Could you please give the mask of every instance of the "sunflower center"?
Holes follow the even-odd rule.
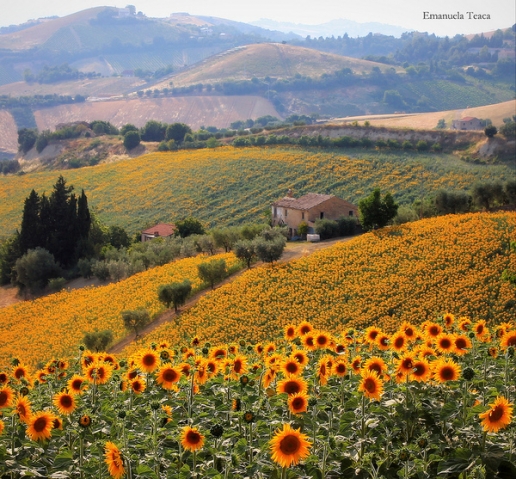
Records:
[[[194,445],[198,444],[201,440],[201,438],[200,434],[194,431],[189,431],[186,436],[186,439],[188,443]]]
[[[42,417],[40,417],[34,422],[33,427],[36,432],[39,433],[43,431],[44,431],[47,426],[47,422],[46,418]]]
[[[72,405],[72,400],[71,396],[67,395],[65,395],[61,397],[60,402],[61,406],[65,407],[66,408],[70,408]]]
[[[142,359],[142,363],[146,366],[152,366],[156,363],[155,358],[153,355],[145,355]]]
[[[303,398],[300,397],[293,399],[292,404],[293,408],[296,410],[303,408],[305,403]]]
[[[163,379],[168,382],[174,382],[177,378],[177,374],[173,369],[169,369],[163,372]]]
[[[286,383],[284,387],[284,391],[289,395],[298,393],[301,389],[298,383],[294,381],[290,381]]]
[[[369,366],[369,370],[377,372],[379,374],[381,374],[382,370],[381,366],[379,364],[375,363]]]
[[[404,343],[404,339],[402,337],[398,337],[395,342],[394,345],[396,348],[399,348],[403,347]]]
[[[466,349],[466,341],[462,338],[458,338],[455,342],[456,347],[459,349]]]
[[[422,376],[425,374],[426,370],[425,366],[422,364],[417,364],[414,366],[414,370],[413,374],[416,376]]]
[[[451,346],[451,341],[448,339],[442,339],[440,343],[441,348],[445,349],[449,349]]]
[[[445,367],[441,369],[440,376],[445,380],[452,380],[454,377],[454,372],[453,368],[449,367]]]
[[[76,390],[80,390],[80,389],[82,385],[82,380],[75,380],[72,384],[72,389]]]
[[[2,391],[0,391],[0,407],[3,407],[8,401],[8,396],[6,392]]]
[[[295,373],[298,371],[298,367],[296,363],[292,362],[288,362],[290,363],[287,363],[286,368],[287,372],[291,373]]]
[[[367,378],[364,383],[364,388],[370,393],[374,393],[376,390],[376,383],[373,379],[369,378]]]
[[[242,370],[242,365],[241,361],[235,361],[234,366],[234,370],[237,374],[238,373]]]
[[[499,406],[496,406],[489,414],[489,419],[494,422],[499,421],[503,416],[504,412],[504,408]]]
[[[279,446],[282,453],[286,455],[291,455],[297,453],[299,450],[301,445],[300,441],[298,437],[293,435],[287,435],[280,441]]]

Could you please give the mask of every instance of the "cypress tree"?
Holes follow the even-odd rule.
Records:
[[[78,229],[80,238],[87,238],[91,227],[91,216],[89,211],[87,197],[83,189],[78,199],[78,206],[77,215]]]
[[[40,232],[41,232],[40,214],[41,200],[37,192],[33,189],[30,194],[25,200],[19,237],[19,247],[22,255],[26,253],[29,249],[33,249],[39,246],[44,246],[41,242]]]

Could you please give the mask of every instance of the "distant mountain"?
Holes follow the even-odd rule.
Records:
[[[360,23],[354,21],[342,19],[338,19],[325,23],[317,25],[313,25],[299,24],[287,22],[280,22],[268,19],[261,19],[257,21],[251,22],[249,24],[272,30],[278,30],[287,33],[293,33],[301,36],[305,39],[308,35],[314,38],[322,37],[343,36],[346,32],[349,37],[356,37],[365,36],[371,33],[379,33],[396,37],[400,37],[402,33],[412,30],[407,27],[396,26],[374,22]]]

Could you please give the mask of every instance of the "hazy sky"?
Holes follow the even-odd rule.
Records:
[[[91,7],[104,5],[122,7],[129,3],[135,5],[136,9],[151,17],[165,17],[174,12],[187,12],[192,14],[216,16],[233,20],[248,22],[265,18],[314,25],[341,18],[362,22],[378,22],[401,26],[411,30],[427,31],[441,36],[474,33],[510,27],[516,22],[516,4],[514,0],[417,0],[253,0],[138,0],[126,2],[118,0],[114,3],[104,0],[0,0],[0,26],[22,23],[30,19],[55,15],[64,16]],[[441,20],[423,19],[425,11],[431,14],[462,14],[465,19],[455,19]],[[483,19],[470,18],[469,11],[476,15],[485,15]]]

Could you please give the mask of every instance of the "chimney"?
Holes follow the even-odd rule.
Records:
[[[289,188],[287,192],[287,197],[291,198],[293,197],[293,193],[292,189]]]

